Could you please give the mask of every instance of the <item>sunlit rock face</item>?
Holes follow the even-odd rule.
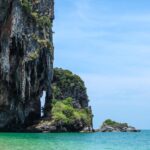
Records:
[[[9,130],[32,124],[36,119],[40,118],[41,109],[40,104],[40,98],[43,91],[46,91],[46,104],[50,103],[50,89],[52,77],[53,67],[53,47],[52,28],[52,24],[54,17],[54,4],[53,0],[0,0],[0,65],[0,130]]]

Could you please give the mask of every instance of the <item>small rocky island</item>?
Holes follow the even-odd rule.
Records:
[[[130,126],[126,123],[120,123],[110,120],[112,119],[108,119],[104,121],[99,131],[102,132],[140,132],[140,130],[139,130],[134,127]]]
[[[89,105],[88,94],[87,96],[86,88],[83,81],[79,76],[74,74],[70,71],[59,68],[54,68],[53,71],[54,71],[52,85],[52,93],[51,104],[46,106],[43,111],[45,112],[46,116],[36,121],[33,125],[28,127],[27,130],[29,132],[91,132],[93,131],[92,122],[93,115],[92,114],[92,110],[90,106]],[[51,107],[51,111],[49,111],[49,107]]]

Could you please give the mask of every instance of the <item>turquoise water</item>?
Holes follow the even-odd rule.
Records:
[[[139,133],[88,133],[90,134],[84,133],[67,133],[39,134],[35,134],[9,133],[0,133],[0,150],[150,150],[150,131],[143,131]]]

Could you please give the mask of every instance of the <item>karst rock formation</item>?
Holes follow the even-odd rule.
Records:
[[[7,130],[12,129],[30,124],[36,119],[40,118],[41,113],[40,100],[43,90],[47,91],[46,92],[46,103],[49,103],[49,99],[51,90],[50,90],[53,71],[53,36],[52,27],[54,16],[54,0],[0,0],[0,130]]]

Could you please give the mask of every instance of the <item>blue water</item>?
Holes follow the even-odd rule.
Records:
[[[150,150],[150,131],[143,131],[139,133],[68,133],[38,134],[26,134],[19,133],[21,134],[15,133],[0,133],[0,150]]]

